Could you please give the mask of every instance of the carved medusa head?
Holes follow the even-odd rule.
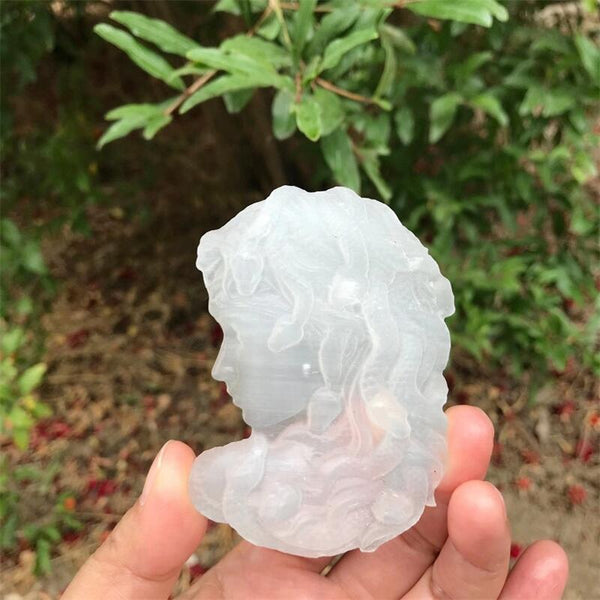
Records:
[[[199,247],[197,265],[203,273],[210,297],[209,309],[224,329],[224,340],[212,376],[224,382],[253,432],[249,439],[209,451],[198,457],[191,478],[192,495],[198,509],[212,519],[228,522],[253,543],[308,556],[334,554],[356,546],[369,551],[415,523],[426,504],[433,504],[433,492],[442,474],[445,422],[441,408],[446,399],[447,388],[442,374],[451,342],[443,319],[454,312],[451,286],[417,238],[403,226],[387,206],[340,187],[312,194],[287,185],[274,191],[265,201],[249,206],[219,230],[204,234]]]

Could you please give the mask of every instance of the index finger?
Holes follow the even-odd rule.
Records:
[[[180,442],[170,440],[162,449],[156,458],[148,475],[142,496],[126,514],[108,538],[83,566],[62,596],[62,600],[97,600],[167,599],[184,563],[201,541],[207,522],[193,507],[187,494],[187,482],[194,456],[192,449]]]

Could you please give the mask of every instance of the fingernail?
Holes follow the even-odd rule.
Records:
[[[155,458],[149,471],[146,479],[142,493],[139,500],[140,506],[144,505],[152,489],[162,465],[163,457],[166,449],[170,442],[168,440],[163,446]]]

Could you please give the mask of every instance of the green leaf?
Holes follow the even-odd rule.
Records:
[[[493,53],[489,51],[483,51],[471,54],[467,59],[458,63],[453,66],[452,73],[457,84],[459,86],[465,85],[469,78],[484,64],[492,59]]]
[[[380,32],[382,39],[387,38],[395,48],[410,55],[414,55],[416,52],[416,46],[412,39],[401,29],[392,25],[386,24],[380,25]]]
[[[374,93],[375,97],[387,96],[393,87],[397,71],[397,64],[396,53],[392,44],[387,37],[383,37],[381,40],[385,55],[384,67],[379,81]]]
[[[226,93],[222,96],[227,110],[231,114],[235,114],[240,112],[248,103],[251,99],[254,93],[254,88],[250,88]]]
[[[260,64],[268,64],[275,68],[288,67],[292,64],[291,56],[286,49],[279,45],[262,39],[245,35],[237,35],[226,40],[221,44],[220,49],[227,53],[236,53],[248,56]]]
[[[42,575],[51,572],[50,553],[50,545],[49,541],[43,538],[38,538],[36,545],[36,555],[35,570],[38,575]]]
[[[508,124],[509,120],[507,115],[498,99],[490,93],[483,93],[471,99],[470,102],[472,106],[479,108],[489,115],[496,119],[500,125],[504,127]]]
[[[365,112],[354,118],[353,126],[359,132],[363,134],[363,145],[370,150],[375,150],[377,154],[389,155],[389,139],[391,132],[391,119],[389,115],[384,113],[373,114]]]
[[[235,0],[219,0],[213,8],[213,12],[226,12],[238,16],[241,14],[238,2]]]
[[[408,106],[404,105],[395,113],[394,118],[396,129],[396,133],[403,144],[408,145],[411,143],[414,137],[414,117],[412,111]]]
[[[1,378],[0,383],[12,383],[16,379],[18,374],[18,370],[15,366],[13,360],[8,359],[4,359],[0,361],[0,372]],[[9,388],[7,391],[11,397],[13,396],[12,391],[11,393]],[[3,390],[3,398],[5,396]]]
[[[525,116],[530,114],[537,116],[542,113],[544,98],[544,90],[540,87],[533,85],[529,87],[525,96],[519,107],[519,116]]]
[[[7,244],[13,247],[18,247],[21,242],[21,234],[17,226],[12,220],[8,219],[2,219],[0,222],[0,234],[2,243]]]
[[[269,84],[257,85],[255,80],[244,75],[235,74],[237,75],[224,75],[215,80],[211,81],[189,97],[183,104],[180,109],[180,113],[185,113],[198,104],[212,98],[220,96],[227,93],[248,89],[253,89],[256,87],[264,87]]]
[[[598,172],[596,165],[592,157],[586,152],[578,152],[576,155],[571,168],[571,173],[578,183],[584,184],[596,176]]]
[[[143,135],[144,139],[149,140],[153,138],[159,130],[172,122],[172,116],[170,115],[158,114],[148,120],[145,126],[143,131]]]
[[[177,69],[174,69],[171,75],[171,79],[188,75],[200,76],[205,74],[210,70],[205,67],[200,67],[192,63],[187,63],[187,64]]]
[[[22,373],[17,382],[19,391],[22,396],[27,395],[40,385],[47,368],[47,366],[43,363],[39,363],[32,366]]]
[[[145,127],[149,117],[143,116],[139,116],[137,117],[131,117],[122,119],[113,123],[101,137],[97,144],[97,148],[100,149],[110,142],[128,135],[131,131]]]
[[[462,102],[462,97],[458,94],[454,92],[450,92],[433,101],[430,110],[430,124],[429,139],[430,143],[435,143],[441,139],[451,125],[454,119],[458,105]]]
[[[267,40],[272,40],[276,39],[279,34],[281,30],[281,24],[278,19],[276,14],[273,11],[263,22],[258,29],[256,33],[263,38]]]
[[[312,95],[305,94],[300,103],[295,105],[296,124],[301,132],[311,141],[317,141],[321,135],[322,130],[321,115],[321,110],[319,104]]]
[[[312,26],[314,19],[314,11],[316,4],[316,0],[299,0],[299,8],[296,17],[293,38],[293,49],[296,56],[300,57],[305,45],[308,34]]]
[[[313,56],[313,57],[306,66],[302,75],[302,85],[306,86],[311,83],[318,76],[320,68],[321,60],[322,60],[320,56]]]
[[[361,11],[358,3],[346,3],[343,7],[337,8],[323,17],[318,25],[314,34],[308,45],[308,54],[311,55],[321,54],[328,42],[351,27],[360,15]]]
[[[17,405],[13,407],[8,416],[14,430],[29,430],[33,424],[33,420],[30,414],[21,407]]]
[[[267,5],[267,0],[219,0],[216,4],[213,9],[214,12],[227,12],[237,16],[241,16],[243,12],[242,9],[244,8],[252,13],[260,12],[264,11]]]
[[[553,117],[568,111],[576,106],[576,99],[571,90],[565,88],[547,89],[536,86],[531,86],[528,90],[519,108],[519,113],[522,117],[528,114],[535,116]]]
[[[34,308],[34,304],[32,299],[28,296],[24,296],[17,301],[16,306],[16,312],[20,315],[29,315],[33,312]]]
[[[335,40],[326,47],[320,67],[321,72],[332,68],[338,65],[344,55],[351,50],[356,47],[378,38],[378,32],[372,29],[364,29],[351,33],[344,37]]]
[[[338,95],[322,88],[318,87],[314,90],[313,95],[320,108],[321,128],[321,135],[326,136],[330,134],[340,126],[344,119],[344,112],[342,103]]]
[[[41,470],[32,464],[27,464],[18,466],[14,469],[13,473],[15,480],[20,482],[28,480],[33,481],[37,481],[41,480],[43,474]]]
[[[237,0],[237,2],[240,7],[241,14],[247,26],[249,26],[251,21],[252,13],[250,2],[250,0]]]
[[[5,549],[11,549],[15,547],[17,539],[16,536],[16,532],[18,524],[18,515],[14,512],[8,516],[0,529],[0,548]]]
[[[546,90],[542,102],[544,108],[542,113],[544,117],[551,117],[556,116],[568,111],[576,105],[576,100],[571,90],[564,88],[566,89],[558,89]]]
[[[12,437],[15,444],[20,450],[26,450],[29,444],[30,434],[30,427],[26,428],[15,428],[12,433]]]
[[[17,351],[23,344],[25,340],[25,331],[19,327],[15,327],[2,334],[0,343],[3,353],[9,355]]]
[[[379,158],[375,152],[364,152],[361,164],[368,177],[375,186],[382,199],[387,203],[391,199],[392,195],[391,189],[382,176],[380,170]]]
[[[182,34],[170,25],[159,19],[150,18],[144,15],[130,11],[114,11],[109,14],[110,18],[124,25],[136,36],[144,40],[151,42],[165,52],[184,56],[189,51],[199,45],[193,40]]]
[[[28,542],[33,543],[39,537],[40,531],[40,526],[36,524],[32,523],[26,523],[22,530],[23,535]]]
[[[577,33],[574,38],[575,44],[581,60],[582,64],[596,85],[600,85],[600,49],[587,37],[581,33]]]
[[[34,405],[31,410],[32,415],[37,419],[42,419],[52,415],[52,409],[48,405],[38,401]]]
[[[360,175],[356,158],[352,149],[352,145],[347,132],[340,128],[320,140],[320,145],[326,163],[332,171],[334,179],[338,184],[343,185],[352,189],[356,192],[360,194]]]
[[[124,31],[107,24],[99,24],[94,27],[94,32],[110,43],[116,46],[127,54],[132,61],[142,69],[154,77],[163,81],[172,87],[179,89],[185,88],[183,81],[179,78],[172,78],[173,69],[169,63],[162,57],[136,41],[131,35]]]
[[[430,17],[438,19],[448,19],[489,27],[492,25],[494,17],[500,21],[504,21],[508,20],[508,12],[502,5],[495,0],[417,0],[406,5],[406,9],[426,17]]]
[[[241,52],[236,49],[227,51],[215,48],[199,48],[188,53],[187,58],[192,61],[196,61],[218,70],[223,70],[237,76],[243,76],[247,79],[252,79],[255,87],[273,86],[278,88],[283,87],[284,78],[277,73],[274,67],[268,60],[261,57],[256,53],[252,55]],[[266,44],[270,43],[262,41]]]
[[[571,48],[567,37],[556,30],[541,30],[535,40],[531,45],[530,50],[533,52],[540,52],[548,49],[551,53],[570,54]]]
[[[274,98],[272,106],[273,132],[277,140],[282,140],[291,136],[296,129],[296,121],[294,113],[292,112],[293,102],[293,94],[289,91],[284,89],[278,91]]]
[[[38,242],[34,240],[30,240],[25,243],[22,252],[22,263],[25,269],[35,274],[42,275],[47,273],[46,266],[42,256],[40,247]]]
[[[163,109],[163,105],[150,104],[144,103],[146,104],[130,104],[121,106],[111,110],[104,117],[108,120],[131,119],[139,118],[142,119],[147,119],[161,113]]]
[[[44,527],[44,534],[46,538],[55,543],[61,541],[61,535],[58,529],[52,525]]]
[[[63,512],[61,516],[64,523],[72,530],[79,531],[83,528],[83,524],[71,514],[67,512]]]
[[[571,110],[569,114],[569,120],[570,122],[578,133],[582,134],[587,131],[590,126],[584,110],[580,105]]]

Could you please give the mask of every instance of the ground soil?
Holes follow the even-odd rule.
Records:
[[[209,377],[218,348],[220,331],[206,310],[207,295],[194,263],[196,245],[201,232],[220,223],[208,210],[217,197],[199,197],[194,214],[171,208],[148,220],[126,215],[118,204],[94,208],[89,215],[93,230],[91,238],[75,234],[67,228],[47,244],[45,252],[60,289],[43,321],[48,334],[48,377],[41,397],[54,407],[54,415],[35,429],[31,450],[24,455],[7,446],[13,463],[32,462],[52,475],[49,489],[40,490],[36,483],[24,483],[24,495],[32,519],[38,519],[58,492],[69,491],[74,499],[73,514],[85,524],[80,532],[70,534],[57,546],[51,574],[37,580],[31,575],[32,551],[24,545],[18,553],[4,558],[3,591],[7,599],[57,598],[79,566],[107,534],[139,494],[147,469],[163,442],[174,437],[191,445],[196,452],[242,438],[249,432],[222,386]],[[481,407],[491,416],[496,428],[496,443],[489,477],[505,494],[513,528],[513,556],[517,556],[532,541],[541,537],[560,540],[569,554],[572,574],[566,596],[569,600],[598,598],[600,519],[599,510],[600,476],[598,407],[593,378],[572,366],[532,396],[526,385],[510,384],[496,374],[482,374],[467,360],[456,356],[448,372],[450,403],[470,403]],[[179,589],[184,589],[236,542],[236,536],[226,525],[214,525],[182,574]],[[250,199],[230,196],[230,213]]]

